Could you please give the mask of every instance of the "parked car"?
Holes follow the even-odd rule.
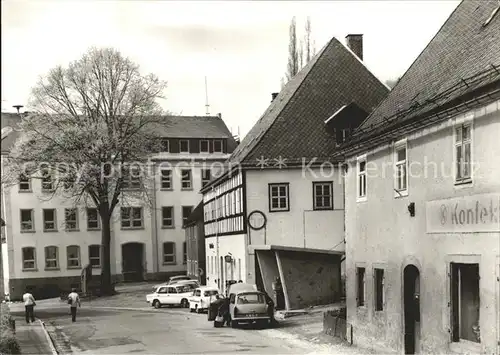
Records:
[[[208,309],[213,300],[217,299],[216,297],[219,293],[218,289],[213,287],[207,286],[202,286],[197,288],[193,291],[193,295],[189,299],[189,307],[191,312],[195,312],[200,313]]]
[[[266,300],[266,293],[258,291],[256,286],[249,284],[239,283],[237,284],[231,285],[228,291],[229,299],[229,319],[231,327],[235,328],[241,323],[251,323],[255,322],[261,324],[270,324],[272,318],[270,314],[269,306]]]
[[[193,289],[194,289],[201,286],[197,280],[191,280],[193,279],[189,280],[180,280],[171,282],[171,281],[159,284],[157,284],[153,286],[153,290],[156,290],[159,286],[174,285],[191,285]]]
[[[177,285],[160,285],[153,293],[146,295],[146,301],[156,308],[160,308],[164,305],[171,306],[178,306],[186,308],[190,305],[188,300],[194,291],[190,285]]]

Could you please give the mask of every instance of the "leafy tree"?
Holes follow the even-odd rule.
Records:
[[[398,79],[394,79],[386,80],[385,83],[388,87],[392,90],[397,83],[399,82],[400,78],[396,78]]]
[[[98,210],[101,219],[102,237],[101,247],[102,259],[101,290],[103,294],[113,293],[111,278],[110,259],[111,229],[113,213],[118,205],[124,205],[126,197],[147,201],[150,175],[148,157],[152,151],[158,151],[160,142],[159,129],[162,111],[157,101],[167,85],[153,74],[141,75],[138,66],[115,49],[109,48],[97,49],[92,47],[86,54],[66,67],[58,66],[49,71],[47,76],[41,78],[32,91],[32,113],[20,123],[23,133],[9,155],[9,165],[17,169],[16,173],[41,178],[43,183],[51,183],[52,193],[48,196],[69,199],[74,203],[95,206]]]

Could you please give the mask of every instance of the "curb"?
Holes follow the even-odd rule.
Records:
[[[46,337],[48,343],[53,355],[58,355],[58,353],[56,349],[52,339],[49,334],[43,321],[39,319],[40,324]]]

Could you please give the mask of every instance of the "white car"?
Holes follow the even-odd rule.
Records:
[[[160,308],[164,305],[171,306],[179,306],[185,308],[189,307],[189,297],[193,295],[193,290],[190,286],[176,285],[161,285],[151,294],[146,295],[146,301],[156,308]]]
[[[217,299],[219,292],[217,288],[207,286],[203,286],[195,289],[192,295],[189,299],[189,307],[191,312],[195,312],[199,313],[203,311],[208,310],[209,306],[213,301]]]

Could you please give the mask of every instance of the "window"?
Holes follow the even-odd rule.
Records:
[[[289,183],[281,183],[279,184],[269,184],[269,208],[270,212],[281,211],[289,211]]]
[[[187,262],[187,243],[185,242],[183,242],[183,264],[186,264]]]
[[[78,211],[75,207],[70,209],[65,209],[65,226],[67,231],[77,231],[78,229]]]
[[[26,247],[22,249],[23,270],[36,270],[36,255],[35,248],[33,247]]]
[[[46,247],[45,248],[45,268],[48,269],[57,269],[59,268],[58,259],[58,247],[56,246],[48,246]]]
[[[55,231],[57,230],[56,209],[44,209],[43,212],[43,227],[44,231]]]
[[[171,206],[165,206],[167,207],[162,207],[162,227],[165,228],[170,228],[174,227],[173,207]]]
[[[314,210],[329,210],[333,209],[333,182],[313,182],[313,206]]]
[[[180,140],[179,143],[179,147],[180,153],[189,153],[189,141],[187,140]]]
[[[100,268],[101,266],[101,246],[99,245],[89,245],[88,249],[89,255],[89,262],[93,269],[94,268]]]
[[[201,140],[200,143],[200,153],[209,153],[209,141],[207,140]]]
[[[396,143],[394,151],[395,171],[395,189],[397,193],[396,197],[397,196],[401,196],[403,192],[407,192],[408,178],[408,171],[407,148],[405,141],[401,143]]]
[[[335,134],[336,132],[336,140],[338,144],[340,144],[346,142],[348,137],[349,137],[350,132],[350,128],[337,128]]]
[[[375,311],[383,311],[385,298],[384,300],[384,271],[383,269],[375,268],[374,271],[374,293]]]
[[[130,168],[125,168],[123,172],[123,189],[136,189],[134,190],[140,189],[141,185],[141,181],[140,176],[141,178],[142,169],[139,167],[128,167]]]
[[[79,268],[80,266],[80,250],[79,246],[68,246],[67,249],[67,267],[70,268]]]
[[[460,342],[460,340],[465,340],[477,343],[480,343],[479,325],[480,309],[479,279],[479,264],[451,263],[450,267],[451,287],[451,312],[452,342]]]
[[[48,169],[46,168],[42,170],[42,191],[53,191],[54,188],[53,179]]]
[[[202,169],[201,171],[202,187],[206,186],[210,181],[211,179],[211,170],[209,169]]]
[[[238,295],[238,297],[236,303],[239,304],[260,304],[265,303],[265,299],[263,295],[258,293],[243,293],[245,294]]]
[[[33,209],[21,209],[20,212],[21,225],[20,225],[22,233],[23,232],[34,231],[34,214]]]
[[[192,189],[192,185],[191,170],[181,170],[181,188],[184,190],[188,189]]]
[[[358,267],[357,270],[357,306],[360,307],[365,306],[365,268],[363,267]]]
[[[470,123],[461,125],[455,128],[455,144],[456,176],[456,182],[459,183],[470,182],[471,178],[471,129],[472,127]]]
[[[163,264],[174,264],[176,263],[175,250],[175,243],[171,242],[167,242],[163,243]]]
[[[142,207],[121,207],[121,225],[122,229],[133,228],[143,228],[143,218]]]
[[[357,194],[358,200],[361,199],[366,199],[367,180],[366,171],[366,158],[359,158],[357,164],[357,190],[358,188]]]
[[[19,191],[23,191],[27,192],[31,191],[31,178],[25,175],[26,174],[21,174],[19,177]]]
[[[184,227],[190,214],[191,214],[193,207],[194,206],[184,206],[182,207],[182,211],[183,227]]]
[[[172,172],[171,170],[163,169],[161,171],[161,189],[172,189]]]
[[[87,230],[99,230],[100,228],[100,217],[97,208],[87,208]]]
[[[162,139],[162,151],[165,152],[170,152],[170,147],[169,140],[167,139]]]
[[[223,153],[223,144],[222,140],[214,140],[213,143],[213,149],[214,153]]]

